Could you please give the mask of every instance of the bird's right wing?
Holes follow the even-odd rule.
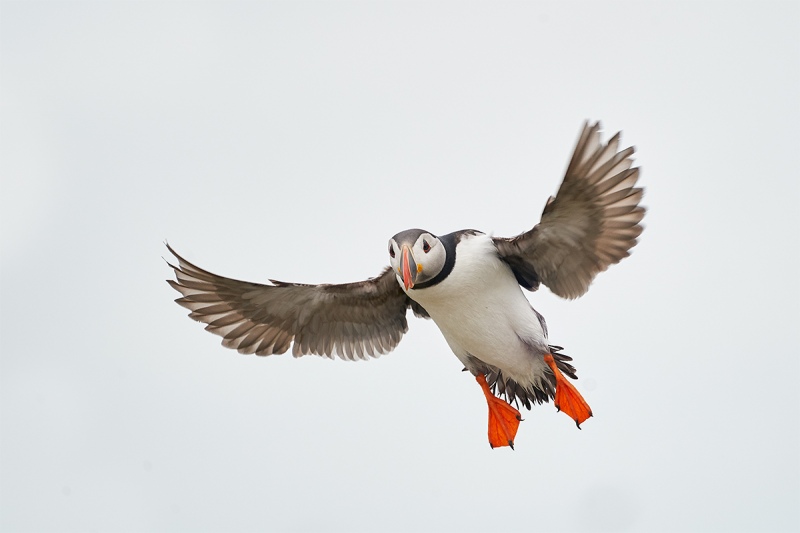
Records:
[[[292,353],[296,357],[311,354],[355,360],[387,353],[396,347],[407,329],[406,311],[410,306],[417,316],[427,317],[427,313],[403,292],[392,270],[388,268],[378,277],[355,283],[312,285],[288,283],[271,280],[272,286],[236,280],[216,275],[198,267],[183,258],[168,245],[168,250],[178,259],[178,266],[170,264],[177,279],[166,281],[183,296],[175,301],[191,311],[190,317],[207,325],[205,329],[224,338],[222,344],[243,353],[265,355],[285,353],[293,343]]]

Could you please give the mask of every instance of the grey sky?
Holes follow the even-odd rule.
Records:
[[[796,2],[576,3],[2,2],[0,17],[0,530],[13,531],[792,531],[800,530],[799,243],[800,11]],[[410,330],[396,351],[368,363],[240,355],[226,349],[174,303],[163,241],[214,273],[253,281],[346,282],[377,275],[386,263],[387,238],[411,226],[441,233],[471,227],[506,237],[530,228],[557,187],[583,120],[602,119],[607,136],[621,128],[624,144],[636,144],[646,192],[646,229],[631,258],[600,275],[585,298],[564,302],[542,289],[529,298],[547,320],[552,341],[575,358],[579,388],[595,411],[581,432],[550,404],[525,412],[514,451],[487,446],[485,401],[431,322],[410,318]]]

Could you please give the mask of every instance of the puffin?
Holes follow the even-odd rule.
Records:
[[[633,165],[634,147],[620,148],[620,131],[604,144],[599,121],[584,124],[558,191],[546,203],[538,224],[513,238],[497,237],[471,228],[440,235],[421,229],[408,229],[395,234],[388,242],[389,265],[376,277],[352,283],[315,285],[271,280],[267,284],[242,281],[213,274],[186,260],[165,242],[178,264],[167,262],[176,277],[167,281],[181,296],[174,301],[190,311],[189,317],[206,325],[204,329],[222,338],[222,345],[244,354],[265,356],[292,351],[293,356],[314,355],[351,360],[368,359],[394,350],[408,329],[407,313],[435,322],[453,353],[479,384],[488,404],[488,438],[491,448],[513,446],[521,418],[519,408],[550,402],[579,426],[593,415],[589,405],[568,378],[577,379],[576,372],[563,348],[550,344],[545,318],[534,309],[523,291],[536,291],[542,284],[559,297],[572,300],[585,294],[596,275],[629,255],[643,229],[643,188],[636,187],[641,170]]]

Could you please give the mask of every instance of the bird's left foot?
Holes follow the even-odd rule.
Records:
[[[580,424],[592,416],[592,411],[588,404],[581,395],[575,388],[559,370],[553,357],[551,354],[547,354],[543,357],[545,362],[550,367],[556,379],[556,390],[554,402],[557,409],[564,412],[574,420],[580,429]]]

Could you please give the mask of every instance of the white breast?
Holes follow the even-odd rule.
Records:
[[[501,369],[505,375],[522,384],[536,382],[544,372],[543,354],[548,352],[547,339],[538,318],[525,297],[509,266],[499,259],[490,237],[483,234],[463,237],[457,248],[456,261],[452,271],[442,282],[427,288],[408,291],[409,296],[424,307],[440,329],[455,355],[470,369],[469,355]]]

